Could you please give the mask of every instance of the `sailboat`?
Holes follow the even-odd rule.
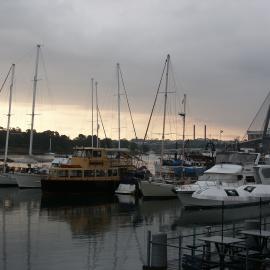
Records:
[[[156,102],[157,98],[159,92],[162,79],[166,68],[166,76],[164,96],[163,124],[162,131],[162,137],[161,154],[159,168],[159,175],[154,176],[148,180],[143,180],[140,184],[141,192],[144,198],[148,199],[155,198],[159,198],[163,199],[168,198],[175,198],[176,196],[173,190],[175,180],[172,176],[167,177],[167,174],[165,174],[165,169],[163,165],[164,153],[165,128],[166,120],[167,107],[168,87],[169,72],[170,60],[170,56],[168,53],[163,70],[162,75],[158,89],[155,99],[146,131],[144,141],[146,138],[147,134],[150,123]]]
[[[8,156],[8,145],[9,141],[10,121],[11,114],[12,100],[12,96],[14,80],[15,72],[15,64],[12,64],[11,68],[10,69],[6,78],[7,79],[11,71],[11,79],[9,97],[9,102],[8,115],[7,113],[8,119],[7,123],[6,136],[5,151],[3,167],[3,172],[4,173],[0,174],[0,185],[3,186],[17,186],[17,183],[13,175],[13,174],[8,173],[8,168],[7,164]]]
[[[14,176],[16,179],[19,188],[41,188],[41,178],[48,174],[48,169],[45,168],[41,169],[35,169],[31,168],[31,163],[37,163],[37,158],[36,160],[32,153],[33,147],[33,141],[34,125],[35,109],[36,93],[37,89],[38,73],[39,57],[41,44],[40,46],[38,43],[37,48],[36,58],[35,69],[35,73],[33,83],[33,99],[32,103],[31,124],[30,136],[29,151],[28,168],[27,172],[15,173]]]

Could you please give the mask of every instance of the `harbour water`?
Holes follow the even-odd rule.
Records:
[[[205,225],[219,224],[221,216],[221,209],[201,211],[182,211],[180,202],[176,199],[164,201],[148,201],[136,200],[132,197],[115,197],[111,199],[76,196],[66,197],[57,195],[53,196],[44,196],[40,190],[20,190],[16,188],[0,188],[0,218],[1,230],[0,239],[1,253],[0,269],[8,270],[27,269],[43,270],[48,269],[82,269],[100,270],[115,269],[120,270],[124,269],[135,270],[141,269],[146,259],[147,231],[158,232],[165,232],[172,236],[178,236],[180,231],[184,233],[191,233],[194,226],[203,230]],[[247,208],[225,210],[225,221],[228,225],[233,222],[240,223],[245,219],[258,217],[259,208],[255,206]],[[264,206],[263,215],[269,215],[269,206]]]

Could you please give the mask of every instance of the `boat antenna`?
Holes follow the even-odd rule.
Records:
[[[29,152],[29,156],[32,156],[33,140],[33,132],[34,124],[35,110],[36,92],[37,88],[37,84],[38,78],[37,80],[38,73],[39,55],[41,45],[38,44],[37,47],[36,61],[35,68],[35,73],[33,83],[33,97],[32,106],[31,123],[30,137]]]
[[[98,136],[99,130],[98,113],[99,109],[98,108],[98,89],[97,91],[98,82],[95,82],[96,98],[96,115],[97,127],[96,125],[97,133],[97,137],[96,146],[98,149],[99,145],[99,140]]]
[[[7,160],[8,146],[9,142],[10,124],[11,111],[12,103],[12,97],[14,81],[15,69],[15,64],[12,64],[11,69],[11,76],[10,89],[9,98],[9,102],[8,115],[7,113],[8,118],[7,122],[6,137],[5,149],[4,162],[4,166],[3,171],[5,174],[6,170]],[[10,74],[10,71],[9,72]]]
[[[91,141],[91,146],[94,147],[93,133],[94,133],[93,117],[93,106],[94,90],[94,80],[95,79],[91,78],[91,116],[92,128],[92,132],[91,136],[92,134]]]
[[[135,137],[135,139],[137,139],[137,135],[133,119],[130,105],[127,94],[126,88],[124,83],[122,71],[120,67],[120,64],[119,66],[119,70],[121,78],[121,80],[125,94],[126,99],[128,107],[131,120],[132,124]]]

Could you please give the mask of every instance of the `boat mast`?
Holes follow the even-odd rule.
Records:
[[[52,145],[51,141],[51,137],[50,135],[49,142],[49,153],[53,152],[52,151]]]
[[[121,147],[121,145],[120,136],[121,136],[120,131],[121,130],[120,123],[120,66],[118,62],[117,65],[117,78],[118,92],[118,96],[117,94],[118,98],[118,149],[122,148]]]
[[[98,113],[98,95],[97,88],[98,82],[95,82],[96,98],[96,116],[97,126],[96,125],[97,132],[97,137],[96,146],[98,149],[99,145],[99,140],[98,136],[99,130]]]
[[[91,101],[92,105],[91,106],[91,114],[92,118],[91,116],[92,120],[91,118],[92,124],[92,135],[91,142],[91,146],[94,147],[93,133],[94,133],[93,117],[93,105],[94,89],[94,80],[95,79],[91,78],[91,98],[92,96]]]
[[[167,57],[167,61],[166,78],[165,87],[164,102],[164,106],[163,123],[162,139],[161,152],[161,160],[160,173],[162,173],[163,158],[164,154],[164,148],[165,130],[166,117],[167,103],[168,85],[169,66],[170,59],[170,56],[168,53]]]
[[[12,101],[12,95],[14,82],[15,68],[15,64],[12,64],[11,77],[10,89],[9,98],[9,107],[7,116],[8,116],[6,136],[5,150],[4,161],[4,166],[3,170],[5,174],[7,161],[8,146],[9,142],[10,124],[11,111]]]
[[[183,113],[178,114],[181,116],[182,116],[183,120],[183,127],[182,142],[182,157],[184,160],[184,156],[185,140],[185,126],[186,110],[186,94],[184,94],[184,97],[182,102],[183,106]]]
[[[40,50],[40,46],[38,43],[37,48],[36,61],[35,68],[35,72],[33,84],[33,96],[32,107],[31,122],[30,139],[29,149],[29,153],[30,157],[32,155],[33,141],[33,129],[34,125],[35,109],[35,104],[36,96],[37,84],[38,78],[37,80],[38,73],[39,55]]]

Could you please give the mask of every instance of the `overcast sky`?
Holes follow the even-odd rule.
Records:
[[[156,0],[138,1],[118,0],[78,0],[74,1],[48,0],[0,0],[1,5],[0,12],[0,79],[3,80],[12,61],[16,63],[16,86],[13,105],[14,113],[12,126],[28,127],[30,118],[25,115],[30,112],[33,70],[34,70],[35,47],[37,43],[43,44],[42,55],[46,67],[40,62],[40,79],[38,86],[38,103],[37,110],[42,111],[41,116],[36,119],[36,128],[40,130],[45,129],[57,129],[62,133],[74,136],[79,133],[90,133],[90,78],[94,77],[98,82],[98,88],[100,92],[100,108],[103,113],[104,122],[113,131],[116,127],[116,123],[112,125],[108,116],[116,106],[116,63],[120,62],[124,77],[139,136],[143,136],[164,62],[167,54],[171,55],[173,71],[180,104],[182,95],[186,93],[188,97],[188,126],[196,124],[202,133],[204,123],[211,127],[212,136],[218,134],[220,129],[224,130],[224,136],[235,137],[243,135],[270,89],[270,30],[269,1],[229,0],[170,0],[166,1]],[[5,107],[1,105],[1,125],[5,126],[6,121],[3,115]],[[6,104],[5,93],[1,93],[0,104]],[[124,134],[127,138],[133,135]]]

